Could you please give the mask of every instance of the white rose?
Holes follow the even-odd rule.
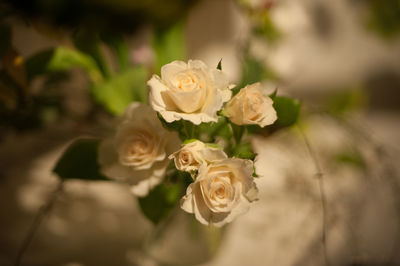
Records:
[[[277,115],[275,110],[273,107],[273,102],[271,98],[264,93],[260,83],[253,83],[255,84],[248,85],[244,88],[239,91],[226,105],[225,109],[226,115],[232,122],[238,125],[242,125],[257,124],[262,127],[273,124],[277,120]]]
[[[227,156],[222,149],[211,146],[197,140],[192,142],[182,145],[181,149],[170,155],[169,158],[174,160],[175,165],[178,170],[190,172],[198,170],[201,165],[204,164],[215,161],[225,159],[227,158]]]
[[[154,111],[149,106],[138,103],[132,103],[127,109],[123,117],[121,122],[117,128],[115,136],[105,140],[99,145],[98,158],[102,173],[109,178],[128,183],[131,185],[132,193],[138,196],[145,196],[155,186],[161,182],[168,164],[169,160],[167,156],[178,149],[180,144],[178,136],[174,133],[169,132],[163,128]]]
[[[167,122],[171,122],[182,119],[188,120],[197,125],[203,122],[218,121],[217,113],[231,97],[231,89],[235,85],[230,85],[226,74],[215,68],[209,68],[201,60],[189,60],[188,63],[181,61],[174,61],[166,65],[161,68],[161,78],[155,74],[147,83],[150,89],[150,102],[154,110],[160,113]]]
[[[198,175],[194,183],[190,184],[187,189],[186,194],[181,200],[181,208],[187,212],[194,213],[197,220],[205,225],[212,224],[218,227],[230,222],[237,216],[247,211],[251,202],[257,199],[258,192],[252,176],[253,170],[253,161],[235,158],[229,158],[208,165],[204,164],[199,168]]]

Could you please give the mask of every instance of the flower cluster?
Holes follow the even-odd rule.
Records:
[[[99,147],[98,158],[102,174],[110,178],[130,184],[132,192],[139,197],[144,197],[156,186],[162,182],[169,164],[173,159],[175,170],[190,173],[192,180],[181,200],[181,208],[187,212],[193,213],[198,221],[204,224],[224,225],[246,211],[251,203],[257,199],[257,189],[254,179],[254,164],[252,160],[233,156],[227,150],[233,150],[228,146],[225,150],[214,143],[205,143],[184,132],[182,128],[166,129],[165,124],[178,123],[190,123],[195,136],[200,137],[200,124],[215,122],[224,116],[231,129],[235,126],[256,125],[263,127],[273,124],[277,118],[272,99],[265,94],[260,83],[248,85],[232,97],[232,90],[235,86],[229,83],[227,76],[222,70],[207,67],[204,63],[198,60],[189,60],[187,64],[182,61],[175,61],[166,65],[161,68],[161,77],[154,74],[148,82],[150,106],[140,103],[132,103],[125,112],[113,136],[103,141]],[[241,145],[239,137],[232,145]]]

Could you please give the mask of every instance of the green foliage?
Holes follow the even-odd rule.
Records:
[[[99,172],[99,165],[97,161],[97,151],[99,140],[95,139],[78,139],[69,146],[62,156],[58,161],[53,171],[55,173],[62,179],[71,179],[94,180],[109,180]]]
[[[262,12],[258,18],[258,20],[254,29],[254,33],[267,39],[267,41],[272,42],[276,42],[281,37],[281,33],[279,31],[273,23],[268,12]]]
[[[184,145],[195,142],[196,141],[198,140],[196,139],[186,139],[183,143]]]
[[[218,71],[219,70],[222,70],[222,58],[221,58],[217,66]]]
[[[133,101],[147,102],[147,90],[146,86],[147,72],[143,66],[139,66],[130,68],[123,72],[119,73],[107,80],[101,83],[94,84],[92,88],[92,93],[97,101],[103,105],[110,112],[117,115],[122,114],[126,107]]]
[[[10,29],[8,25],[1,23],[0,26],[0,58],[8,51],[11,46],[11,42],[12,34]]]
[[[198,126],[198,134],[201,138],[202,141],[207,142],[215,142],[216,137],[221,137],[227,140],[230,140],[233,136],[233,132],[231,126],[226,117],[219,117],[218,121],[216,122],[203,123]]]
[[[85,54],[90,56],[96,63],[101,72],[104,77],[110,77],[110,72],[108,68],[107,64],[100,49],[100,39],[97,33],[92,30],[80,30],[75,32],[73,36],[73,40],[75,47]]]
[[[151,190],[148,195],[142,198],[138,198],[139,205],[144,215],[155,224],[159,223],[163,218],[167,217],[176,206],[181,196],[182,188],[182,184],[160,184]]]
[[[400,0],[368,0],[369,10],[369,15],[367,23],[367,27],[372,30],[384,37],[389,38],[396,36],[400,31]]]
[[[243,126],[236,125],[233,123],[231,123],[231,126],[233,134],[236,144],[238,144],[240,143],[244,133],[245,133],[245,127]]]
[[[73,68],[78,67],[86,70],[93,82],[97,82],[102,80],[102,76],[97,66],[95,61],[90,57],[78,51],[76,51],[66,47],[60,46],[60,47],[49,49],[38,53],[27,59],[25,63],[25,67],[28,79],[28,80],[32,80],[35,76],[52,72],[69,70]]]
[[[250,143],[248,142],[244,142],[246,143],[241,143],[235,147],[234,151],[233,152],[233,156],[238,158],[254,160],[256,156],[256,155],[253,151]]]
[[[123,71],[126,70],[129,66],[129,49],[127,44],[122,35],[118,33],[106,33],[108,34],[103,34],[101,35],[101,39],[114,51],[119,67],[119,71]]]
[[[156,30],[153,37],[153,47],[155,52],[156,58],[155,69],[159,75],[162,66],[171,62],[175,60],[185,60],[186,56],[186,49],[184,31],[183,23],[178,23],[169,27]]]
[[[349,89],[335,94],[330,96],[327,103],[327,112],[334,115],[338,116],[342,116],[350,112],[360,108],[365,104],[366,99],[365,95],[361,89],[355,88],[357,89]]]
[[[272,70],[265,67],[262,62],[250,56],[246,56],[246,57],[243,63],[242,76],[241,82],[239,84],[234,90],[233,88],[233,94],[236,94],[239,90],[247,85],[251,84],[265,80],[277,80],[278,78],[277,76]]]
[[[288,127],[293,125],[297,122],[300,112],[301,104],[298,100],[282,96],[276,96],[272,98],[274,102],[273,105],[277,113],[277,117],[278,117],[274,124],[275,127]]]

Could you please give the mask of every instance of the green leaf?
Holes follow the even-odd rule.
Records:
[[[110,72],[108,66],[100,49],[100,39],[97,33],[92,30],[79,30],[73,34],[73,40],[75,47],[87,55],[93,58],[104,77],[110,77]]]
[[[269,96],[273,101],[276,97],[278,89],[276,87],[275,89]]]
[[[1,23],[0,26],[0,59],[2,58],[4,54],[8,51],[11,46],[11,42],[12,34],[10,29],[8,25],[4,24]]]
[[[170,123],[165,121],[165,119],[160,115],[162,114],[157,113],[158,117],[164,128],[165,128],[170,131],[182,132],[183,126],[183,121],[181,120],[174,121]],[[186,136],[182,136],[183,138]]]
[[[258,24],[255,28],[255,34],[265,37],[268,41],[272,43],[278,41],[281,36],[281,34],[274,24],[270,17],[270,16],[269,12],[264,12],[257,18],[259,19]]]
[[[146,88],[147,71],[145,67],[141,66],[137,66],[129,69],[110,78],[102,83],[94,84],[92,88],[92,92],[96,100],[104,106],[110,112],[117,115],[122,114],[125,109],[131,102],[136,101],[147,102],[147,86]]]
[[[221,58],[217,66],[218,71],[219,70],[222,70],[222,58]]]
[[[233,156],[238,158],[254,160],[256,156],[256,155],[253,151],[250,143],[246,142],[248,143],[242,143],[236,146],[233,152]]]
[[[264,66],[263,63],[256,59],[250,56],[247,56],[244,61],[242,68],[242,77],[241,81],[237,87],[233,89],[233,94],[235,94],[239,92],[239,90],[247,85],[251,84],[265,80],[278,80],[278,78],[276,74],[270,69]]]
[[[62,179],[71,179],[94,180],[109,180],[104,176],[99,171],[100,167],[97,161],[97,152],[99,140],[95,139],[78,139],[69,146],[62,156],[58,161],[53,171],[55,173]]]
[[[237,125],[233,123],[231,123],[231,126],[233,133],[234,138],[237,144],[240,143],[244,133],[245,133],[245,127],[243,126]]]
[[[378,0],[369,0],[368,3],[369,11],[369,15],[366,24],[367,28],[381,35],[381,36],[389,39],[397,36],[400,32],[400,1],[396,0],[384,0],[386,1]]]
[[[218,136],[223,138],[229,140],[233,137],[233,134],[232,129],[226,117],[219,117],[218,121],[216,122],[203,123],[198,126],[198,130],[199,136],[200,136],[202,141],[209,142],[214,142],[216,137]]]
[[[120,33],[116,32],[114,33],[109,33],[103,34],[101,35],[101,39],[113,50],[116,56],[119,67],[119,70],[122,71],[126,70],[129,66],[129,49],[127,44],[124,38]]]
[[[274,99],[273,107],[274,107],[277,113],[277,117],[278,117],[274,124],[274,126],[283,127],[287,127],[291,126],[297,122],[300,112],[301,103],[298,100],[282,96],[275,96]]]
[[[366,100],[366,96],[364,92],[359,88],[354,88],[337,93],[329,96],[327,106],[327,111],[334,115],[341,116],[345,115],[354,110],[359,109],[365,104]]]
[[[185,60],[186,56],[186,49],[184,31],[183,23],[177,23],[167,28],[159,29],[155,31],[153,38],[153,46],[156,56],[155,70],[159,74],[162,66],[171,62],[175,60]]]
[[[165,184],[160,184],[151,190],[147,196],[142,198],[138,198],[138,202],[141,209],[144,215],[151,221],[155,224],[159,223],[162,219],[168,216],[171,212],[177,205],[181,196],[182,188],[180,184],[167,185]]]
[[[49,49],[38,53],[27,59],[25,63],[26,73],[27,71],[28,80],[32,80],[35,76],[47,73],[59,71],[66,71],[76,67],[79,67],[87,71],[92,81],[97,82],[102,81],[102,76],[96,64],[92,58],[78,51],[73,50],[69,48],[60,46],[60,47]]]
[[[183,144],[184,145],[195,142],[195,141],[199,141],[196,139],[188,139],[184,141]]]

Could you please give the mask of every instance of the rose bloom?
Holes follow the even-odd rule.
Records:
[[[262,127],[273,124],[277,120],[277,115],[275,110],[273,107],[273,102],[271,98],[264,93],[260,83],[253,83],[255,84],[248,85],[237,93],[226,105],[225,109],[226,115],[234,124],[241,125],[245,125],[256,124]]]
[[[181,200],[181,208],[187,212],[194,213],[197,220],[205,225],[212,224],[219,227],[231,221],[237,216],[247,211],[251,202],[257,199],[258,191],[252,175],[253,171],[253,161],[235,158],[228,158],[208,165],[204,164],[199,168],[198,175],[194,183],[190,184],[187,189],[186,194]]]
[[[151,189],[162,181],[167,166],[169,162],[168,155],[180,148],[180,141],[177,135],[168,131],[163,128],[154,111],[149,106],[138,103],[132,103],[127,109],[118,127],[114,136],[103,141],[99,144],[98,159],[101,168],[101,172],[106,176],[112,179],[130,184],[132,193],[138,196],[146,196]]]
[[[211,146],[200,141],[197,140],[192,142],[182,145],[181,149],[170,155],[169,158],[174,160],[175,165],[177,169],[183,171],[192,172],[198,170],[201,165],[204,164],[215,161],[225,159],[228,157],[222,149]]]
[[[231,97],[231,89],[235,85],[230,85],[226,74],[215,68],[209,68],[201,60],[189,60],[188,63],[181,61],[174,61],[166,65],[161,68],[161,78],[155,74],[147,83],[150,89],[150,102],[154,110],[160,113],[167,122],[171,122],[182,119],[188,120],[197,125],[203,122],[217,121],[217,113]]]

